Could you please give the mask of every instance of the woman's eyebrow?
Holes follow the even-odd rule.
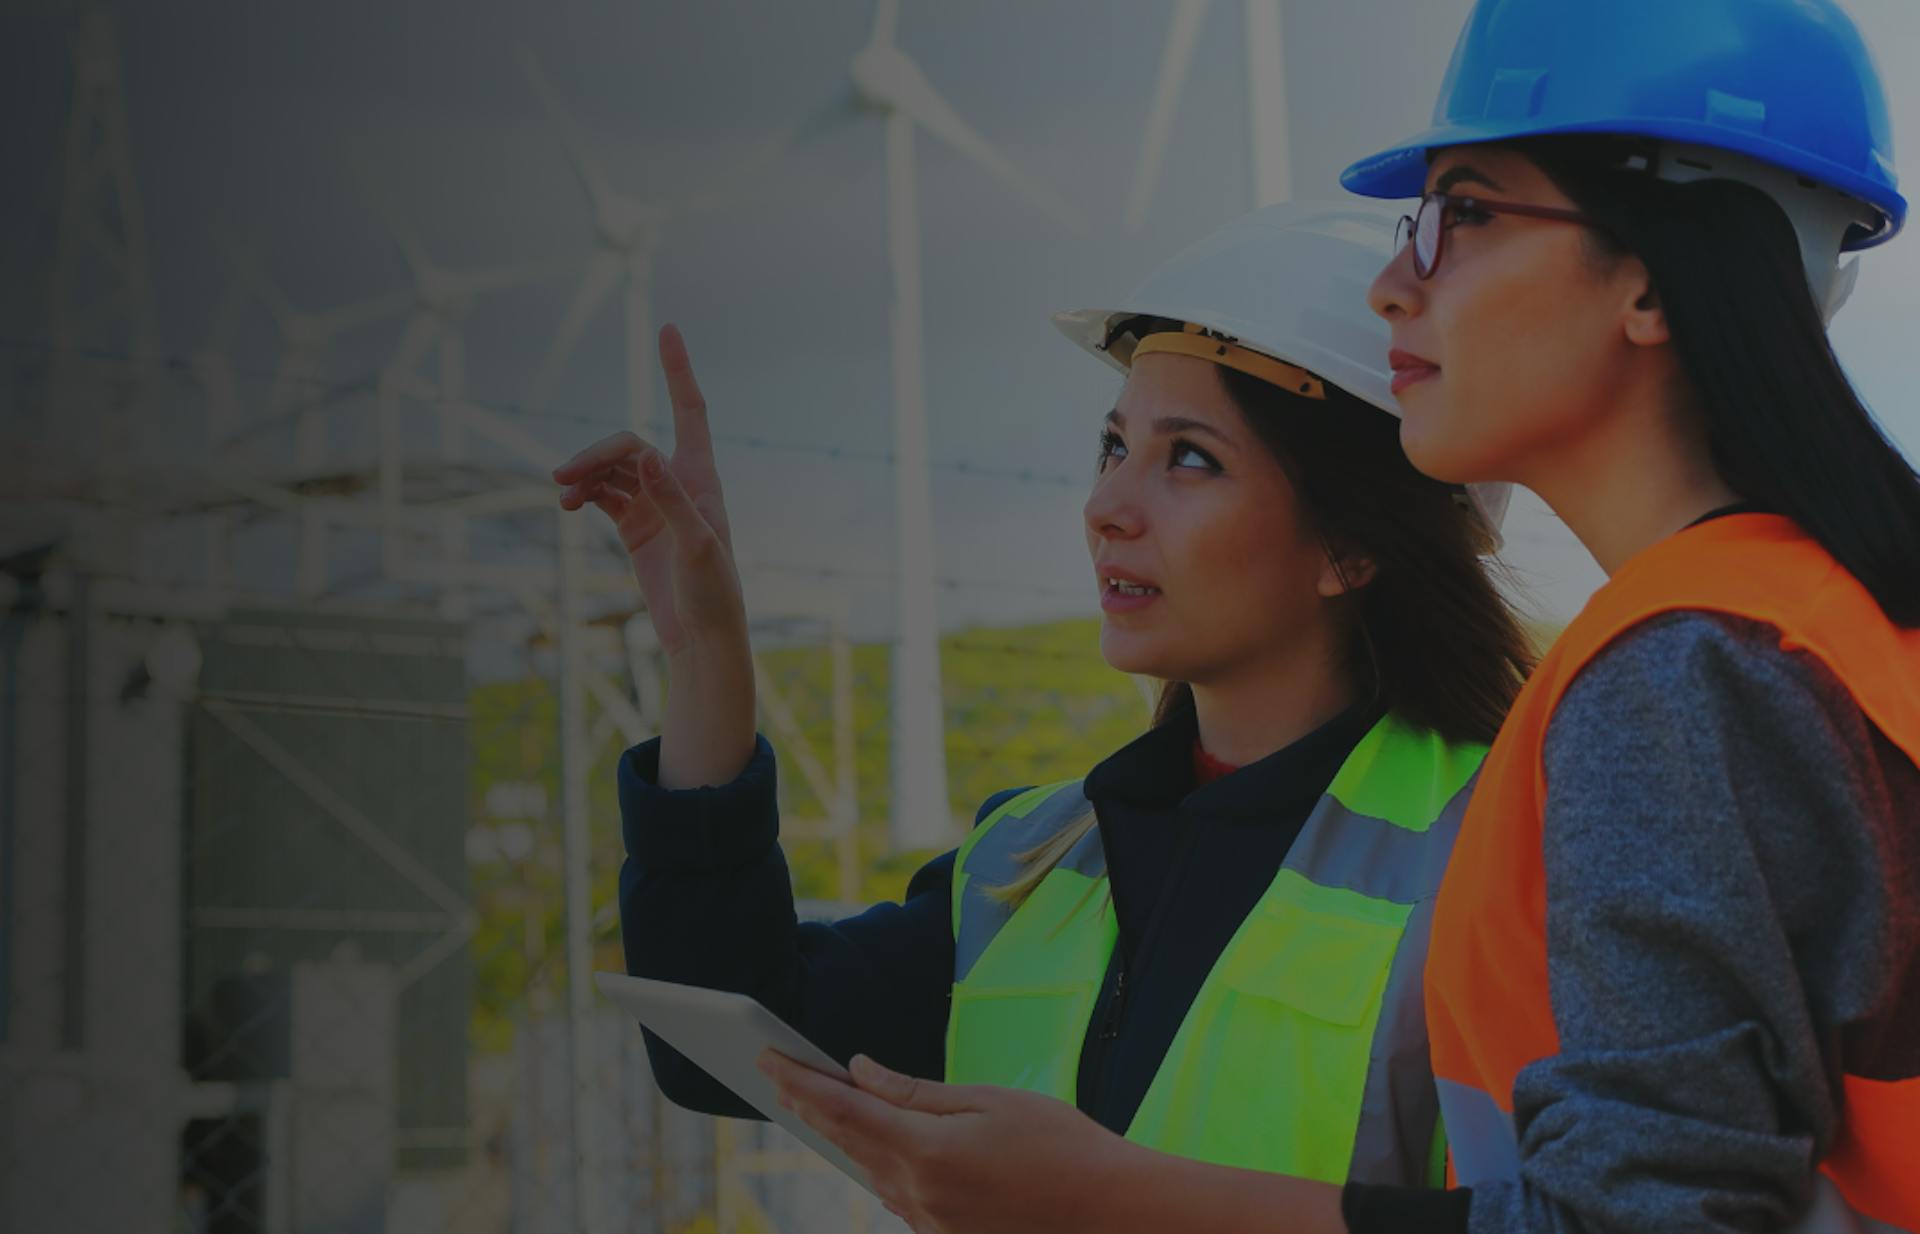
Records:
[[[1477,183],[1495,191],[1504,191],[1503,187],[1491,178],[1470,165],[1462,164],[1451,168],[1440,177],[1435,186],[1437,192],[1449,192],[1461,183]]]
[[[1169,436],[1185,433],[1197,434],[1209,436],[1227,445],[1236,444],[1231,436],[1205,421],[1181,416],[1166,416],[1153,419],[1150,423],[1151,432],[1161,436]],[[1109,427],[1125,429],[1125,416],[1117,408],[1106,413],[1105,422]]]
[[[1209,436],[1225,444],[1233,444],[1232,438],[1212,425],[1200,420],[1178,416],[1169,416],[1155,419],[1152,424],[1156,433],[1163,436],[1170,436],[1184,433],[1197,434]]]

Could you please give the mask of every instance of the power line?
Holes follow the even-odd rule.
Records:
[[[157,370],[161,374],[198,382],[197,365],[193,358],[170,352],[146,359],[104,349],[64,348],[45,341],[0,338],[0,350],[82,359]],[[765,436],[722,431],[713,433],[714,440],[749,450],[805,455],[831,460],[890,466],[896,461],[892,451],[808,443]],[[374,397],[380,394],[379,377],[333,379],[228,366],[234,377],[264,384],[289,387],[337,403],[356,397]],[[1009,467],[969,460],[932,460],[929,468],[958,475],[1082,490],[1088,485],[1084,478],[1039,469]],[[485,402],[464,397],[460,402],[488,412],[543,423],[567,423],[608,431],[619,427],[604,416],[507,402]],[[312,404],[283,416],[254,418],[235,438],[244,439],[279,427],[296,415],[313,410]],[[650,433],[668,433],[672,423],[653,419],[643,426]]]

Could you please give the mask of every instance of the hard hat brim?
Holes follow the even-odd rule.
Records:
[[[1055,312],[1050,316],[1054,326],[1069,339],[1119,372],[1125,373],[1127,368],[1104,348],[1109,321],[1124,311],[1116,309],[1082,309]]]
[[[1737,133],[1712,123],[1674,120],[1624,121],[1618,118],[1579,122],[1542,119],[1496,124],[1453,124],[1436,126],[1350,165],[1340,176],[1346,190],[1365,197],[1388,199],[1415,198],[1424,193],[1429,153],[1451,146],[1497,143],[1527,137],[1581,134],[1614,134],[1693,143],[1734,151],[1787,169],[1871,205],[1885,221],[1878,230],[1848,242],[1847,250],[1872,248],[1889,240],[1903,228],[1909,203],[1893,185],[1893,168],[1883,167],[1884,179],[1865,175],[1755,134]]]
[[[1120,373],[1127,374],[1129,368],[1105,348],[1107,332],[1116,319],[1142,314],[1181,319],[1179,312],[1158,313],[1149,309],[1125,308],[1068,310],[1052,313],[1051,321],[1061,334]],[[1512,497],[1512,485],[1505,482],[1469,484],[1467,489],[1487,540],[1488,551],[1499,552],[1505,547],[1503,524]],[[1372,399],[1362,398],[1381,412],[1399,421],[1403,415],[1396,402],[1380,403]]]

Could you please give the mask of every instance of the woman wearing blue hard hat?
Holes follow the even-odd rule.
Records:
[[[1920,478],[1875,425],[1834,358],[1823,327],[1851,287],[1853,251],[1885,242],[1904,222],[1881,87],[1856,28],[1831,0],[1615,0],[1601,5],[1485,0],[1471,14],[1431,130],[1348,169],[1347,187],[1374,196],[1422,198],[1370,299],[1392,327],[1404,446],[1435,477],[1527,483],[1563,517],[1611,576],[1542,661],[1489,758],[1437,910],[1427,983],[1428,1018],[1456,1178],[1471,1187],[1474,1227],[1920,1228]]]
[[[1090,1135],[1039,1107],[880,1077],[864,1085],[880,1111],[821,1087],[822,1125],[895,1160],[932,1203],[914,1213],[917,1230],[1920,1230],[1920,479],[1876,427],[1832,355],[1823,327],[1852,284],[1848,254],[1889,240],[1905,221],[1879,82],[1856,29],[1832,0],[1480,0],[1461,35],[1431,129],[1348,170],[1347,187],[1373,196],[1422,198],[1371,300],[1392,327],[1403,444],[1417,467],[1452,483],[1514,480],[1537,490],[1611,575],[1532,676],[1488,758],[1439,898],[1425,1000],[1456,1188],[1443,1192],[1316,1184],[1172,1160]]]

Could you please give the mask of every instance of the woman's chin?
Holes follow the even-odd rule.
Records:
[[[1490,478],[1486,461],[1462,435],[1445,433],[1431,420],[1417,423],[1403,419],[1400,437],[1404,453],[1416,469],[1431,478],[1449,484],[1463,484],[1485,482]]]
[[[1102,657],[1108,666],[1120,672],[1138,676],[1164,677],[1164,657],[1154,640],[1143,639],[1113,630],[1109,624],[1103,622],[1099,644]]]

